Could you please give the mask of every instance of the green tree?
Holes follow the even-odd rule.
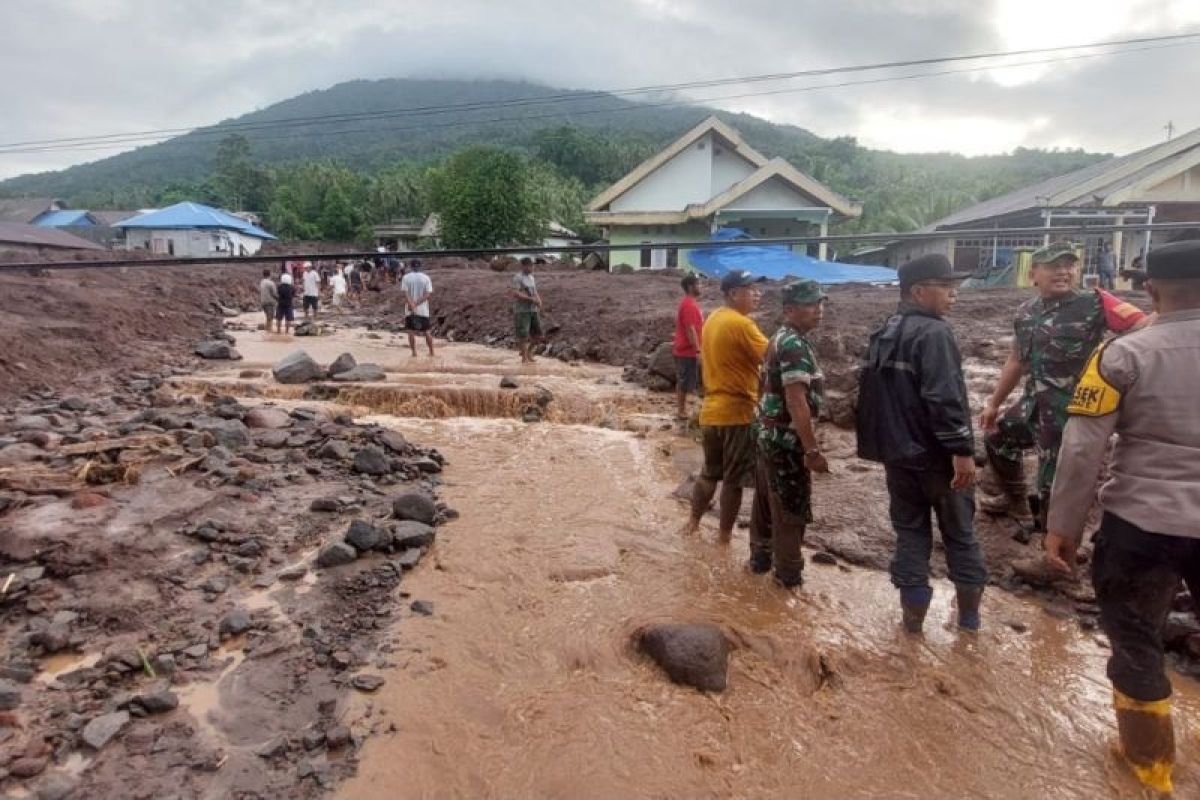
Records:
[[[279,169],[275,176],[275,187],[267,213],[267,224],[275,234],[287,239],[322,239],[338,241],[365,240],[370,234],[366,209],[367,181],[363,176],[342,165],[331,162],[306,162],[295,166]]]
[[[431,174],[432,197],[441,217],[442,238],[447,246],[457,248],[483,248],[534,241],[538,238],[543,224],[536,198],[531,190],[531,171],[525,159],[517,153],[492,146],[475,146],[459,151]]]
[[[241,134],[230,134],[219,142],[215,156],[212,182],[218,200],[222,206],[235,210],[263,210],[270,201],[270,175],[267,170],[255,165],[252,159],[250,142]]]

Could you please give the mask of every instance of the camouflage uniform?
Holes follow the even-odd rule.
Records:
[[[756,485],[751,524],[751,557],[775,565],[776,574],[786,582],[797,581],[804,564],[800,551],[806,527],[811,521],[811,476],[804,464],[804,448],[794,429],[786,401],[785,386],[801,382],[807,386],[807,401],[814,421],[824,405],[823,379],[812,344],[804,335],[785,324],[778,329],[769,342],[761,378],[761,396],[757,409],[754,431],[757,444]],[[804,281],[785,290],[784,301],[793,302],[825,297],[814,282]]]
[[[1040,503],[1040,517],[1044,520],[1069,405],[1076,383],[1092,353],[1112,327],[1105,308],[1105,295],[1098,291],[1076,291],[1051,301],[1036,297],[1021,305],[1014,322],[1014,347],[1022,364],[1028,367],[1028,375],[1022,396],[998,421],[998,430],[987,437],[986,444],[989,459],[999,475],[1019,473],[1023,449],[1036,448],[1038,468],[1035,484]],[[1129,314],[1130,326],[1140,318],[1141,314]]]

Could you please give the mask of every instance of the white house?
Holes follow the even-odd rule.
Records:
[[[593,199],[584,215],[587,222],[602,227],[610,244],[629,248],[612,250],[610,264],[627,263],[634,266],[657,268],[689,266],[687,252],[669,246],[672,242],[705,241],[718,227],[737,227],[758,238],[827,234],[829,223],[861,215],[861,208],[780,158],[769,159],[746,143],[738,132],[715,117],[709,117]],[[827,248],[821,244],[815,255],[824,259]]]
[[[265,242],[277,238],[248,221],[225,211],[193,202],[181,202],[163,209],[146,211],[112,226],[125,230],[125,248],[129,250],[148,250],[157,254],[185,257],[221,257],[255,255]]]

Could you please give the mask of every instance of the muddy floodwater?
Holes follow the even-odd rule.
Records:
[[[325,364],[345,349],[388,370],[387,382],[349,389],[331,400],[447,455],[442,498],[462,516],[443,528],[433,553],[400,589],[433,603],[432,616],[407,616],[396,626],[383,689],[358,699],[351,716],[360,728],[385,715],[398,730],[366,739],[357,776],[337,792],[345,800],[426,798],[1134,798],[1138,791],[1108,751],[1115,732],[1104,665],[1108,652],[1104,636],[996,588],[985,595],[983,633],[963,636],[952,626],[951,585],[938,581],[924,638],[907,637],[899,630],[896,594],[882,571],[844,565],[808,565],[803,591],[789,593],[745,571],[746,531],[739,529],[731,545],[717,544],[711,522],[697,538],[677,534],[687,509],[673,493],[697,457],[694,441],[670,425],[671,400],[620,383],[616,369],[545,362],[523,370],[512,353],[465,345],[445,345],[438,359],[411,358],[399,338],[373,339],[358,331],[294,341],[249,331],[238,336],[245,363],[209,379],[236,386],[241,368],[259,368],[299,345]],[[705,621],[721,625],[735,644],[727,692],[710,696],[673,684],[629,647],[633,632],[656,621]],[[816,517],[879,525],[882,478],[845,457],[815,487]],[[1192,679],[1173,675],[1177,702],[1177,797],[1200,797],[1200,752],[1193,722],[1200,718],[1200,696]],[[542,422],[522,422],[523,409],[541,387],[553,395]],[[259,391],[284,400],[303,391],[267,383]],[[503,375],[515,376],[519,389],[498,389]]]

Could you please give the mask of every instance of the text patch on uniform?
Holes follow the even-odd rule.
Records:
[[[1103,416],[1114,412],[1118,409],[1121,398],[1121,392],[1105,380],[1099,369],[1100,360],[1104,347],[1096,350],[1090,358],[1083,374],[1076,385],[1071,401],[1067,408],[1068,414],[1083,416]]]

